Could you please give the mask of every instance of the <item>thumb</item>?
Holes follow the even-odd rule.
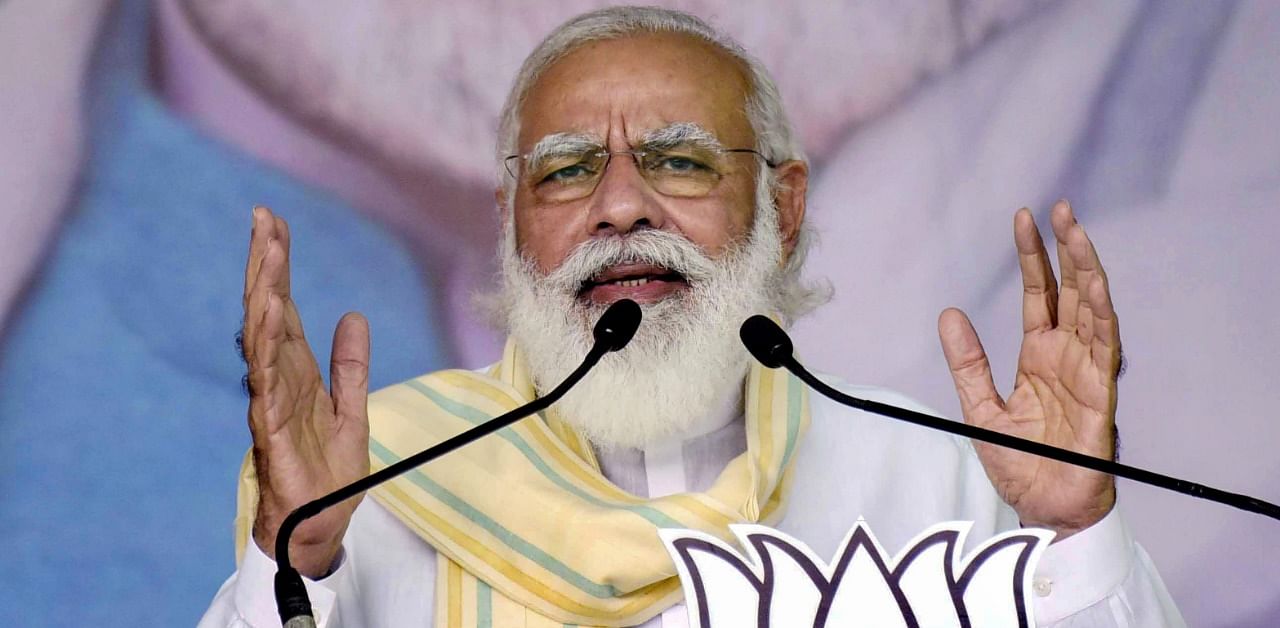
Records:
[[[976,332],[967,316],[960,309],[948,308],[941,313],[938,323],[938,330],[943,350],[959,399],[966,422],[974,423],[979,416],[984,418],[1004,409],[1004,403],[995,387],[988,359]]]
[[[331,391],[336,415],[340,424],[354,419],[361,424],[367,424],[368,373],[370,350],[368,321],[360,314],[352,312],[343,316],[335,329],[331,353],[330,376]]]

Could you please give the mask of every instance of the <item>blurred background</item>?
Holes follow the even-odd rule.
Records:
[[[0,3],[0,325],[0,609],[12,625],[182,626],[194,624],[233,567],[232,528],[236,471],[249,443],[235,342],[252,205],[269,205],[293,226],[294,291],[318,356],[327,356],[332,326],[344,310],[361,310],[373,324],[373,387],[446,366],[478,367],[498,357],[499,339],[470,310],[470,294],[492,285],[496,225],[493,147],[498,110],[521,59],[551,27],[601,3],[589,0],[467,3],[414,0],[5,0]],[[1108,266],[1128,361],[1118,408],[1124,462],[1280,502],[1279,327],[1280,281],[1274,271],[1280,200],[1280,4],[1267,0],[862,0],[857,2],[702,0],[667,4],[692,11],[737,37],[773,70],[814,165],[809,215],[821,235],[807,273],[835,285],[834,301],[797,325],[797,343],[808,364],[855,382],[895,387],[954,417],[959,412],[936,338],[935,316],[949,304],[965,308],[982,334],[1002,389],[1011,384],[1020,334],[1020,287],[1011,234],[1014,209],[1029,205],[1044,224],[1052,200],[1069,197]],[[1119,505],[1194,627],[1280,625],[1280,528],[1275,521],[1121,481]]]

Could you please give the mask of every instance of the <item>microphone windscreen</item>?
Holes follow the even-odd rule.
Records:
[[[625,347],[633,337],[642,319],[641,307],[633,301],[628,299],[621,299],[610,306],[599,318],[593,330],[593,334],[596,344],[609,352],[618,351]]]
[[[783,329],[770,318],[758,314],[750,317],[740,326],[740,338],[748,350],[760,363],[769,368],[777,368],[783,366],[786,360],[792,356],[793,346],[789,337]]]

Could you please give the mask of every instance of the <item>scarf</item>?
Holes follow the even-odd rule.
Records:
[[[696,529],[733,543],[728,524],[749,522],[776,523],[785,507],[794,453],[809,421],[807,389],[786,371],[765,369],[753,360],[745,383],[744,406],[748,450],[729,463],[708,491],[646,499],[629,494],[605,479],[590,444],[551,410],[503,429],[373,489],[369,495],[438,551],[434,625],[442,628],[501,627],[633,626],[644,622],[683,599],[676,571],[656,531],[662,528]],[[530,401],[537,394],[518,348],[508,340],[502,360],[484,373],[459,370],[438,371],[376,392],[369,397],[371,467],[375,471]],[[238,556],[249,541],[258,492],[250,455],[241,474],[236,527]]]

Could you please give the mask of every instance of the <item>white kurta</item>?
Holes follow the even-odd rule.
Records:
[[[891,554],[933,523],[955,520],[973,521],[966,550],[999,532],[1018,527],[1017,516],[995,493],[967,440],[841,406],[816,394],[811,395],[812,426],[798,449],[790,506],[778,528],[808,544],[819,556],[830,560],[844,534],[862,516]],[[1034,615],[1040,626],[1137,627],[1158,628],[1185,625],[1145,551],[1132,540],[1119,512],[1114,511],[1094,526],[1047,548],[1033,579]],[[330,576],[307,584],[319,626],[325,627],[433,626],[436,551],[373,500],[365,499],[356,511],[345,538],[340,562]],[[610,480],[631,493],[652,496],[707,489],[727,462],[746,449],[740,403],[736,398],[692,428],[682,439],[641,450],[624,450],[600,455],[602,470]],[[236,626],[280,626],[271,587],[276,565],[250,542],[239,570],[222,586],[200,624],[201,628]],[[925,411],[906,397],[882,389],[855,387],[832,382],[853,395]],[[687,613],[682,603],[643,624],[643,628],[687,628]]]

